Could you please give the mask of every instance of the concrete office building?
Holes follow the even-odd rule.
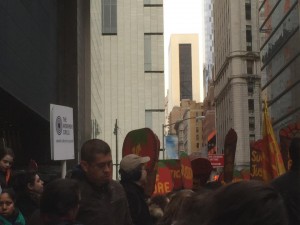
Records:
[[[169,127],[169,131],[168,134],[173,135],[178,135],[178,151],[184,151],[189,154],[196,152],[200,152],[202,145],[202,121],[200,118],[196,119],[196,117],[202,116],[203,110],[203,103],[197,103],[194,101],[185,99],[181,101],[181,106],[175,106],[169,115],[169,124],[174,124]]]
[[[170,113],[174,106],[180,106],[181,100],[186,99],[193,100],[199,103],[200,99],[200,88],[199,57],[199,49],[198,34],[173,34],[171,36],[169,48],[169,93],[168,110]]]
[[[196,117],[202,116],[203,110],[203,103],[196,103],[195,101],[187,100],[182,100],[181,103],[181,107],[183,115],[182,114],[182,119],[183,121],[177,124],[176,123],[175,129],[177,133],[178,137],[178,149],[179,151],[183,151],[190,155],[191,154],[195,152],[200,152],[202,148],[202,121],[199,117],[198,120]]]
[[[299,2],[296,0],[291,0],[273,1],[268,0],[260,2],[259,12],[260,16],[261,52],[262,65],[261,63],[262,78],[261,82],[263,97],[267,99],[268,103],[270,116],[272,120],[274,132],[278,139],[278,137],[281,129],[285,128],[289,125],[294,124],[300,121],[300,102],[298,98],[300,94],[300,78],[299,74],[300,68],[300,48],[299,43],[300,39],[299,30]]]
[[[238,0],[233,0],[223,1],[215,0],[213,5],[214,19],[214,61],[215,69],[214,86],[215,84],[214,92],[216,108],[217,152],[222,154],[224,150],[224,140],[228,131],[232,128],[236,131],[238,136],[235,160],[235,164],[238,169],[244,166],[249,166],[250,160],[250,142],[260,138],[261,132],[260,66],[259,47],[258,18],[258,2],[249,0],[242,1]]]
[[[91,46],[92,58],[92,119],[98,126],[98,132],[94,135],[104,140],[111,146],[114,163],[119,163],[121,156],[122,145],[126,134],[132,130],[147,127],[151,128],[159,138],[162,131],[162,125],[164,122],[164,51],[163,26],[163,0],[152,1],[148,0],[141,1],[137,0],[124,0],[120,1],[114,0],[103,1],[97,0],[91,0],[91,38],[92,42]],[[116,161],[116,148],[118,150],[120,158]],[[118,143],[116,143],[116,133],[118,136]]]

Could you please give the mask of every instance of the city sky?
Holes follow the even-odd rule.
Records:
[[[169,85],[168,79],[169,75],[168,64],[168,50],[170,38],[171,34],[197,33],[199,36],[199,53],[200,63],[199,67],[200,71],[200,81],[202,87],[203,76],[202,74],[203,68],[202,64],[204,56],[204,41],[203,8],[204,0],[164,0],[164,43],[165,79],[165,96]],[[203,101],[203,92],[200,95],[200,100]]]

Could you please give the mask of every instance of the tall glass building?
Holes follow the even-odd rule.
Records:
[[[274,130],[276,135],[279,135],[280,130],[299,121],[300,115],[300,101],[297,99],[300,94],[300,77],[299,73],[300,69],[300,47],[299,43],[300,39],[299,32],[299,4],[298,0],[260,0],[259,14],[260,20],[260,30],[261,58],[262,62],[261,66],[262,76],[261,80],[262,90],[262,99],[267,99]]]

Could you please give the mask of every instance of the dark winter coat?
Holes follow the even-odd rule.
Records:
[[[299,225],[300,223],[300,171],[290,171],[272,181],[271,185],[275,186],[273,187],[279,191],[284,200],[289,218],[289,225]]]
[[[112,180],[109,184],[98,187],[89,182],[84,175],[83,171],[77,171],[81,169],[77,167],[76,172],[72,177],[79,181],[78,182],[80,186],[81,192],[81,199],[79,211],[77,215],[77,220],[85,225],[132,225],[128,204],[124,190],[121,185],[117,182]]]
[[[39,209],[39,197],[33,194],[26,192],[24,192],[17,197],[16,205],[22,213],[25,218],[26,222],[28,222],[33,213],[38,209]]]
[[[121,183],[125,190],[128,202],[132,220],[134,225],[153,225],[153,220],[149,212],[149,209],[145,199],[144,189],[142,187],[131,181],[121,181]]]

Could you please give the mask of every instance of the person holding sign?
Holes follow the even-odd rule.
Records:
[[[77,216],[77,220],[85,225],[131,225],[132,223],[125,193],[123,187],[117,182],[112,179],[112,161],[111,150],[108,144],[102,140],[96,139],[87,140],[82,146],[81,151],[81,161],[79,166],[73,170],[71,178],[78,180],[81,191],[81,198],[79,210]]]
[[[124,188],[126,193],[132,219],[134,225],[153,225],[153,220],[150,215],[148,205],[146,204],[144,190],[144,186],[147,180],[147,172],[145,169],[145,163],[150,162],[150,157],[141,157],[137,155],[133,154],[129,154],[122,159],[120,163],[120,168],[119,172],[121,176],[121,183]]]

